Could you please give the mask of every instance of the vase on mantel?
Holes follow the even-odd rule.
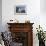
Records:
[[[30,20],[25,20],[25,23],[30,23]]]

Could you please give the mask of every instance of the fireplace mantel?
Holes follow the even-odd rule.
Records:
[[[33,29],[32,25],[34,24],[32,23],[6,23],[10,26],[8,27],[10,32],[12,33],[13,41],[15,41],[17,43],[22,43],[23,45],[21,46],[33,46],[33,30],[31,29]]]

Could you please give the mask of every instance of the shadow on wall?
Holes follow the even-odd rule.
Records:
[[[46,14],[46,0],[40,0],[40,12]]]
[[[2,0],[0,0],[0,31],[2,31]]]

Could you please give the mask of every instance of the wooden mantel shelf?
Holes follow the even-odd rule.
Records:
[[[31,25],[35,23],[6,23],[10,25],[13,24],[21,24],[19,25],[24,24],[31,24]]]

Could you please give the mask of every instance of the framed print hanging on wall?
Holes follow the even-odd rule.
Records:
[[[20,15],[24,15],[27,14],[26,11],[26,6],[24,5],[19,5],[15,6],[14,10],[14,14]]]

